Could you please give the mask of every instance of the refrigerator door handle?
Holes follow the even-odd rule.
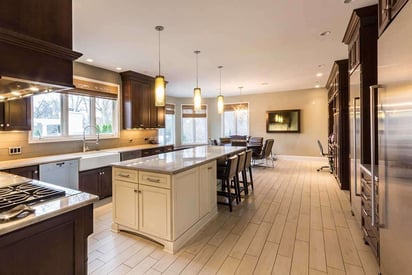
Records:
[[[356,136],[357,122],[356,124],[357,119],[356,114],[357,106],[356,102],[360,100],[360,97],[355,97],[353,100],[353,124],[354,129],[353,133],[354,145],[354,158],[353,156],[354,162],[354,183],[355,195],[357,196],[361,196],[361,193],[358,193],[358,181],[357,158],[357,138],[356,140],[357,134]]]
[[[371,224],[374,228],[376,224],[376,217],[375,219],[376,211],[376,189],[375,185],[377,181],[377,177],[375,169],[375,142],[376,124],[375,117],[376,119],[375,112],[375,90],[383,87],[380,85],[371,85],[370,88],[370,135],[371,141],[370,139],[371,151]]]

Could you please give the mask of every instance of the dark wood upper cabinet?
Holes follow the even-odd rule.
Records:
[[[154,100],[154,78],[152,77],[141,74],[131,71],[128,71],[121,73],[123,89],[122,93],[123,107],[123,129],[142,128],[164,128],[165,120],[165,107],[156,107]]]
[[[0,102],[0,131],[6,131],[17,130],[21,131],[26,130],[31,130],[31,102],[30,98],[23,98],[25,99],[12,100],[4,102]]]
[[[381,35],[390,23],[392,21],[402,8],[408,1],[409,0],[379,0],[378,4],[379,6],[378,11],[379,9],[378,16],[379,36]]]
[[[370,91],[369,86],[377,84],[377,47],[379,10],[377,5],[354,9],[342,42],[348,45],[348,51],[350,74],[349,78],[350,86],[349,91],[350,99],[349,104],[351,108],[355,108],[354,103],[354,99],[359,97],[360,127],[360,155],[361,163],[366,164],[370,163]],[[358,53],[358,58],[357,62],[351,62],[352,54],[354,45],[356,45]]]
[[[334,156],[334,166],[333,172],[341,189],[345,190],[349,190],[349,163],[349,134],[348,91],[348,59],[340,60],[334,62],[330,75],[327,82],[326,87],[328,89],[329,119],[329,135],[333,135],[333,143],[329,145],[329,150]]]

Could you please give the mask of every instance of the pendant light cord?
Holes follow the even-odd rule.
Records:
[[[220,91],[219,95],[221,96],[222,88],[221,89],[222,79],[222,71],[221,73],[223,66],[218,66],[220,77],[220,89],[219,93]]]
[[[198,57],[199,51],[194,52],[196,53],[196,88],[198,88]]]
[[[159,65],[159,76],[160,74],[161,69],[160,60],[160,53],[161,55],[160,48],[160,31],[162,30],[158,30],[158,50],[159,62],[158,67]]]

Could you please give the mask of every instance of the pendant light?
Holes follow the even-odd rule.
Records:
[[[198,86],[198,56],[200,52],[201,51],[197,50],[193,52],[196,54],[196,88],[194,88],[194,109],[197,111],[201,110],[201,90]]]
[[[224,98],[222,94],[221,93],[222,89],[221,88],[221,69],[224,67],[222,66],[218,66],[220,77],[220,83],[219,96],[217,97],[218,111],[219,114],[222,114],[224,109]]]
[[[160,32],[164,30],[164,26],[156,26],[155,28],[158,32],[158,44],[159,64],[158,68],[159,70],[158,74],[155,78],[155,106],[160,107],[166,106],[165,105],[165,82],[164,78],[165,77],[160,74]]]

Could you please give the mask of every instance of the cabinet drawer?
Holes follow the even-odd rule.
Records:
[[[168,175],[154,173],[146,172],[140,172],[139,175],[139,183],[151,186],[160,187],[170,189],[170,176]]]
[[[125,169],[115,168],[113,170],[114,179],[119,180],[137,183],[138,177],[138,171],[129,170]]]

